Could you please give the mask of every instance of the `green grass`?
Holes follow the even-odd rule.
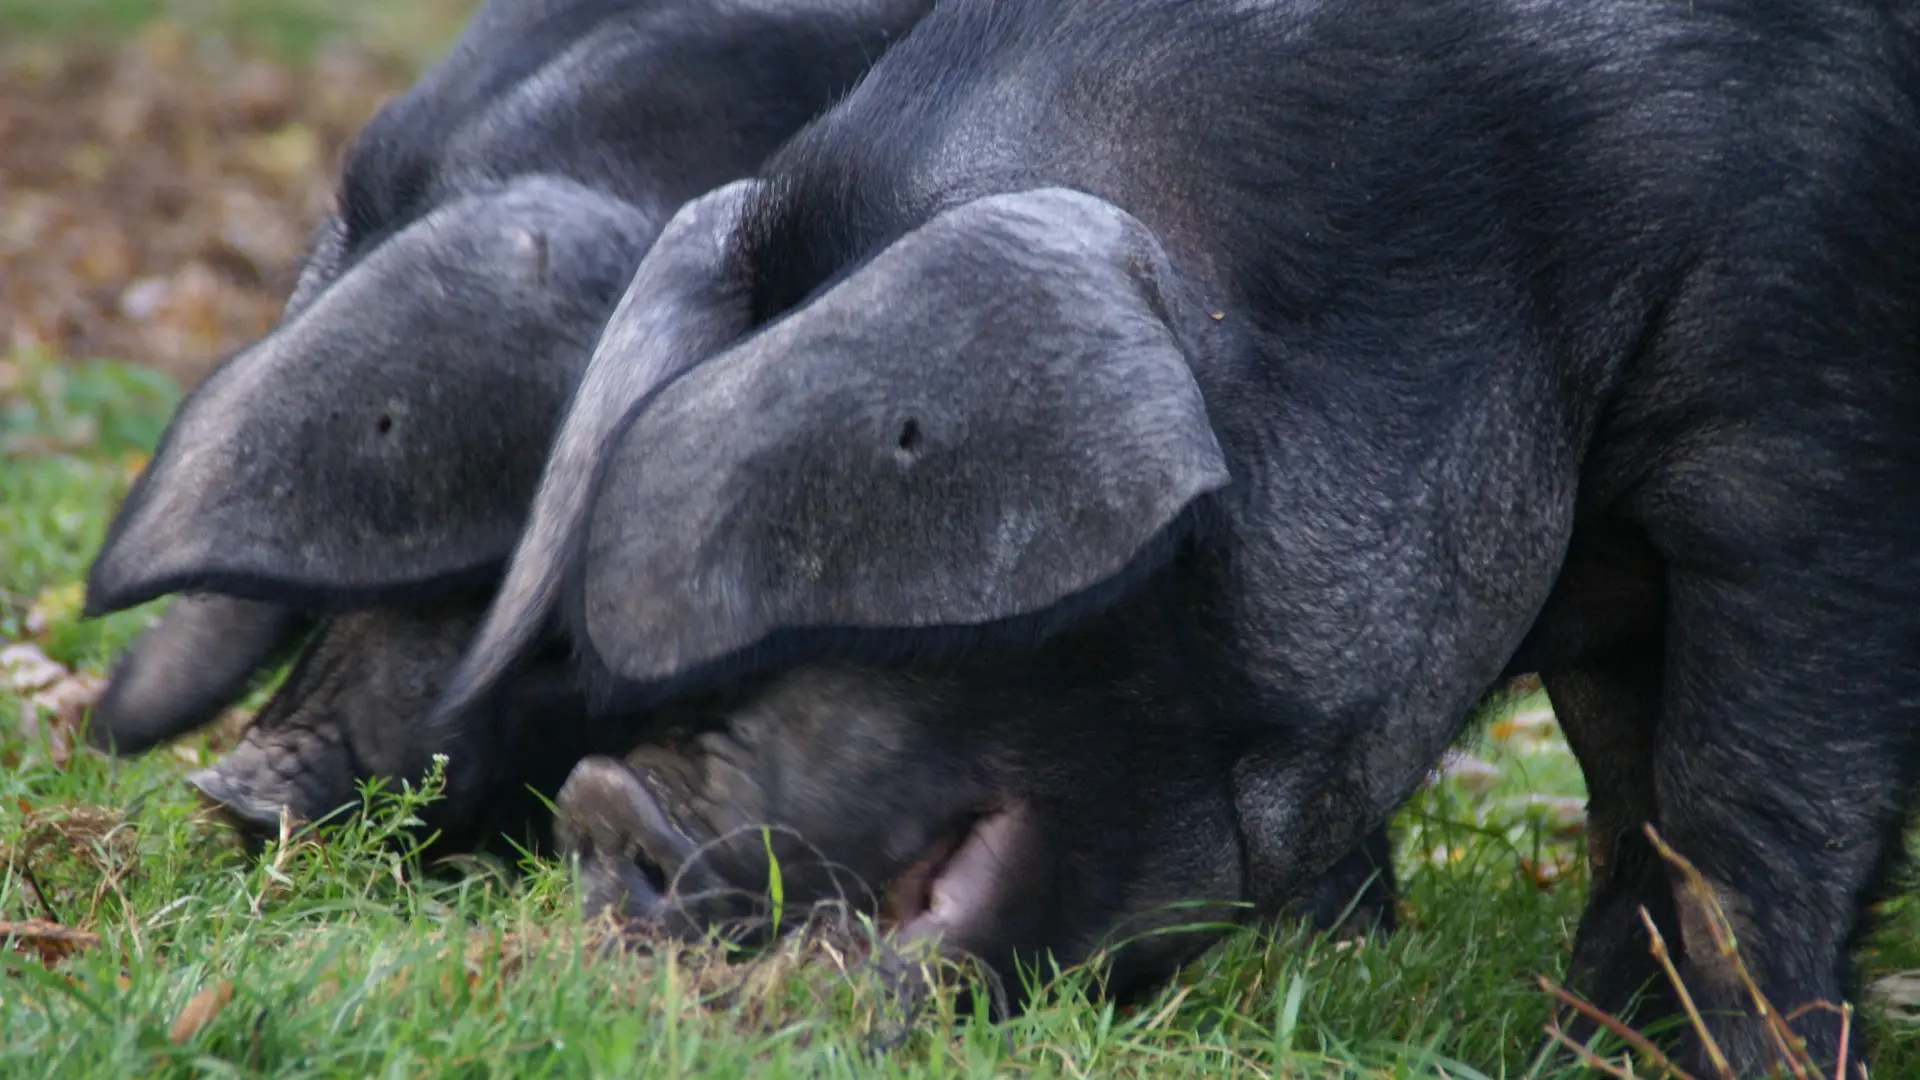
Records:
[[[1035,1010],[998,1026],[959,1013],[953,999],[939,995],[909,1023],[898,998],[848,951],[859,934],[804,938],[751,962],[711,950],[615,952],[578,915],[570,881],[554,865],[529,862],[517,879],[483,866],[430,875],[384,844],[424,796],[371,793],[369,814],[251,860],[195,807],[180,774],[211,756],[204,738],[125,762],[84,752],[58,767],[20,734],[21,699],[0,691],[0,757],[26,762],[0,773],[0,919],[52,917],[103,939],[49,971],[27,955],[0,954],[0,1076],[1063,1076],[1524,1077],[1549,1011],[1534,977],[1557,972],[1569,945],[1583,884],[1577,858],[1561,883],[1540,888],[1529,869],[1579,852],[1524,802],[1529,795],[1579,795],[1580,774],[1558,739],[1486,738],[1479,751],[1499,768],[1490,788],[1448,782],[1422,793],[1401,816],[1404,932],[1351,948],[1296,934],[1236,933],[1153,1001],[1124,1013],[1091,1000],[1078,972],[1057,979]],[[22,638],[37,606],[38,643],[58,660],[98,673],[153,611],[78,622],[78,586],[112,509],[177,396],[163,380],[138,368],[15,358],[0,400],[0,445],[27,450],[0,459],[0,642]],[[1867,956],[1871,974],[1920,966],[1920,913],[1900,902]],[[1920,1044],[1909,1027],[1873,1027],[1880,1076],[1920,1076]],[[226,983],[231,998],[174,1042],[172,1028],[197,994],[210,999]],[[1536,695],[1506,707],[1524,713],[1544,704]],[[28,897],[28,872],[47,903]]]

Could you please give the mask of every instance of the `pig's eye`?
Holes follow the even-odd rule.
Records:
[[[897,442],[898,449],[902,452],[909,455],[916,453],[921,441],[921,432],[916,419],[909,417],[902,426]]]
[[[378,419],[376,425],[378,433],[384,435],[390,432],[394,423],[391,415],[383,413]]]

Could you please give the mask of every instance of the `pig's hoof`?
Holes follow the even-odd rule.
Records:
[[[584,759],[574,769],[556,798],[555,838],[561,850],[577,868],[585,913],[590,916],[609,910],[629,918],[654,918],[661,915],[675,870],[690,856],[692,845],[675,828],[632,769],[616,759],[595,756]]]

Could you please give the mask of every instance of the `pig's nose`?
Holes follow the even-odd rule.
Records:
[[[238,781],[220,765],[191,772],[185,778],[212,810],[234,830],[248,852],[258,854],[267,842],[278,837],[282,806],[278,803],[262,797],[247,785]],[[294,813],[293,820],[298,821],[300,816]]]

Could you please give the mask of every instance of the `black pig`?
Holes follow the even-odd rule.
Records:
[[[688,0],[489,0],[443,59],[371,119],[350,148],[336,200],[275,331],[219,368],[187,397],[113,522],[88,575],[87,613],[99,615],[179,591],[199,595],[166,614],[125,659],[90,727],[95,744],[132,752],[210,721],[264,661],[295,643],[317,613],[487,594],[515,540],[549,440],[603,322],[662,223],[687,198],[754,169],[781,141],[839,96],[931,3],[927,0],[712,5]]]
[[[392,621],[321,633],[334,652],[387,644],[392,629],[448,600],[485,600],[516,535],[550,438],[607,315],[661,224],[684,199],[752,169],[782,140],[833,100],[928,7],[930,0],[742,5],[621,0],[492,0],[477,13],[447,56],[371,119],[349,152],[337,197],[277,328],[189,394],[114,521],[88,577],[88,613],[114,611],[179,590],[189,592],[135,643],[114,672],[88,729],[94,745],[131,753],[210,722],[264,664],[296,647],[327,613],[386,606]],[[325,701],[302,700],[308,683],[294,679],[266,712],[321,728],[368,732],[384,719],[396,739],[415,718],[408,698],[380,707],[370,694],[352,698],[363,712],[340,716],[341,686]],[[284,780],[244,753],[201,779],[243,818],[271,828]],[[354,798],[326,760],[302,763],[309,800],[330,807]],[[372,657],[347,672],[377,670],[386,662]],[[437,687],[438,668],[415,677]]]
[[[784,802],[757,780],[724,787],[714,818],[792,815],[823,854],[883,883],[944,847],[909,843],[1025,805],[1019,851],[1045,851],[1048,877],[1016,862],[945,914],[964,944],[997,957],[1048,950],[1065,962],[1168,895],[1274,909],[1388,817],[1502,674],[1539,671],[1591,789],[1592,895],[1571,959],[1575,985],[1612,1010],[1655,975],[1635,909],[1654,913],[1720,1046],[1743,1075],[1765,1068],[1772,1049],[1743,992],[1640,832],[1650,822],[1703,871],[1733,922],[1757,983],[1781,1009],[1845,995],[1862,911],[1888,880],[1920,768],[1920,164],[1920,20],[1896,3],[1304,0],[1009,0],[940,6],[747,185],[725,188],[682,211],[698,241],[653,248],[622,305],[629,321],[660,332],[603,338],[562,429],[499,597],[442,708],[450,737],[465,703],[561,624],[613,703],[707,703],[697,726],[752,743],[767,731],[832,722],[925,728],[954,797],[930,795],[920,751],[887,760],[835,810]],[[595,760],[564,807],[575,843],[659,877],[641,791]],[[1111,791],[1107,742],[1151,748],[1162,789],[1056,822],[1040,792]],[[1000,689],[976,658],[1012,652],[1056,673]],[[1841,1053],[1838,1019],[1815,1010],[1794,1021],[1819,1061]],[[1198,865],[1131,860],[1122,849],[1181,831]],[[1163,977],[1182,951],[1155,948],[1118,960],[1138,986]],[[1124,669],[1069,663],[1077,642],[1116,641]]]
[[[354,802],[357,780],[417,778],[436,748],[451,756],[447,797],[424,814],[446,851],[539,839],[539,793],[551,796],[582,753],[625,750],[646,718],[629,713],[590,716],[558,663],[541,665],[473,706],[460,743],[430,746],[416,726],[450,669],[520,525],[546,448],[611,305],[667,215],[684,198],[747,170],[845,87],[928,6],[923,0],[860,4],[494,3],[481,10],[447,58],[369,122],[346,161],[338,212],[328,219],[279,327],[200,386],[183,407],[116,519],[89,576],[89,609],[110,611],[179,589],[194,589],[135,644],[114,674],[89,731],[96,744],[131,753],[208,722],[267,660],[302,647],[296,667],[231,755],[191,778],[250,838],[273,834],[283,809],[308,820]],[[1358,895],[1350,928],[1393,925],[1385,830],[1305,895],[1303,914],[1333,927]]]

